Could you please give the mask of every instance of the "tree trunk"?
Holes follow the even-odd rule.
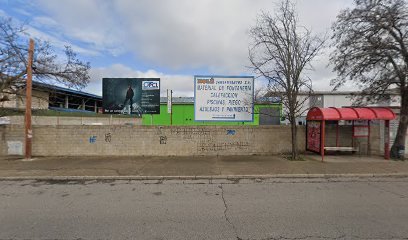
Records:
[[[294,117],[292,122],[291,120],[291,141],[292,145],[291,154],[291,159],[293,160],[297,160],[298,158],[297,140],[297,130],[296,121]]]
[[[399,123],[395,140],[391,149],[391,158],[402,158],[403,160],[404,156],[402,155],[401,157],[399,153],[400,149],[403,153],[405,149],[405,141],[407,132],[408,122],[408,91],[401,91],[401,106],[400,110]]]

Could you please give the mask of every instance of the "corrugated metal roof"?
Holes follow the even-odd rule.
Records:
[[[299,92],[299,95],[341,95],[360,96],[368,95],[370,94],[362,91],[313,91],[312,93],[306,92]],[[390,89],[386,91],[385,94],[394,95],[400,95],[398,90],[394,89]],[[271,96],[281,95],[283,92],[276,94],[278,93],[272,92],[267,92],[265,95],[266,97]]]
[[[395,119],[395,114],[390,108],[382,107],[365,107],[351,108],[353,107],[347,108],[321,108],[315,107],[310,109],[307,115],[307,120],[391,120]]]
[[[102,100],[102,97],[97,95],[85,92],[75,90],[58,86],[53,85],[35,81],[33,81],[33,88],[41,88],[56,91],[69,93],[77,95],[89,97],[94,98],[100,100]]]

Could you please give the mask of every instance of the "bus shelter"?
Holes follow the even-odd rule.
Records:
[[[395,119],[395,113],[390,108],[382,107],[361,107],[355,108],[351,107],[343,108],[324,108],[314,107],[309,110],[307,115],[306,132],[306,150],[315,152],[321,155],[323,161],[324,159],[325,151],[355,151],[354,146],[339,146],[339,121],[343,120],[347,121],[351,121],[352,127],[352,136],[350,136],[353,142],[354,138],[367,138],[368,145],[370,140],[370,120],[385,120],[384,137],[384,155],[385,159],[390,159],[390,120]],[[336,137],[335,146],[325,146],[326,126],[327,121],[336,121]],[[362,125],[360,124],[356,125],[355,122],[365,122],[367,123]]]

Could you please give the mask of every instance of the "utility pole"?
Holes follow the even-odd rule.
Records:
[[[25,159],[27,160],[31,159],[32,155],[32,135],[33,137],[32,130],[31,116],[32,98],[32,68],[34,49],[34,40],[30,38],[29,45],[28,58],[27,67],[27,71],[26,92],[26,97],[25,126]]]

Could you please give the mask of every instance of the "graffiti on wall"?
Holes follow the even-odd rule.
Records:
[[[170,134],[176,136],[176,137],[180,137],[184,139],[195,139],[206,138],[211,137],[211,132],[209,129],[197,128],[173,128],[170,130]]]
[[[210,134],[210,130],[209,129],[197,128],[172,128],[171,130],[171,134],[176,135],[208,135]]]
[[[166,144],[167,142],[167,137],[165,136],[160,136],[160,144]]]
[[[227,135],[235,135],[236,131],[237,130],[233,130],[229,129],[227,131]]]
[[[106,142],[110,143],[112,139],[112,137],[111,133],[106,133],[105,136],[105,142]]]
[[[96,143],[97,137],[98,136],[90,136],[89,139],[89,143]]]
[[[215,143],[211,143],[200,142],[197,146],[197,150],[200,152],[217,151],[236,150],[248,150],[249,146],[250,146],[249,142],[233,142]]]
[[[236,150],[248,150],[250,145],[248,141],[233,141],[229,138],[224,140],[225,135],[235,137],[238,132],[234,129],[217,128],[211,129],[212,128],[179,127],[175,127],[170,129],[170,134],[176,138],[196,142],[197,150],[199,152],[221,151]],[[160,144],[165,144],[167,138],[162,140],[162,136],[160,136]],[[217,136],[219,136],[219,140]]]

